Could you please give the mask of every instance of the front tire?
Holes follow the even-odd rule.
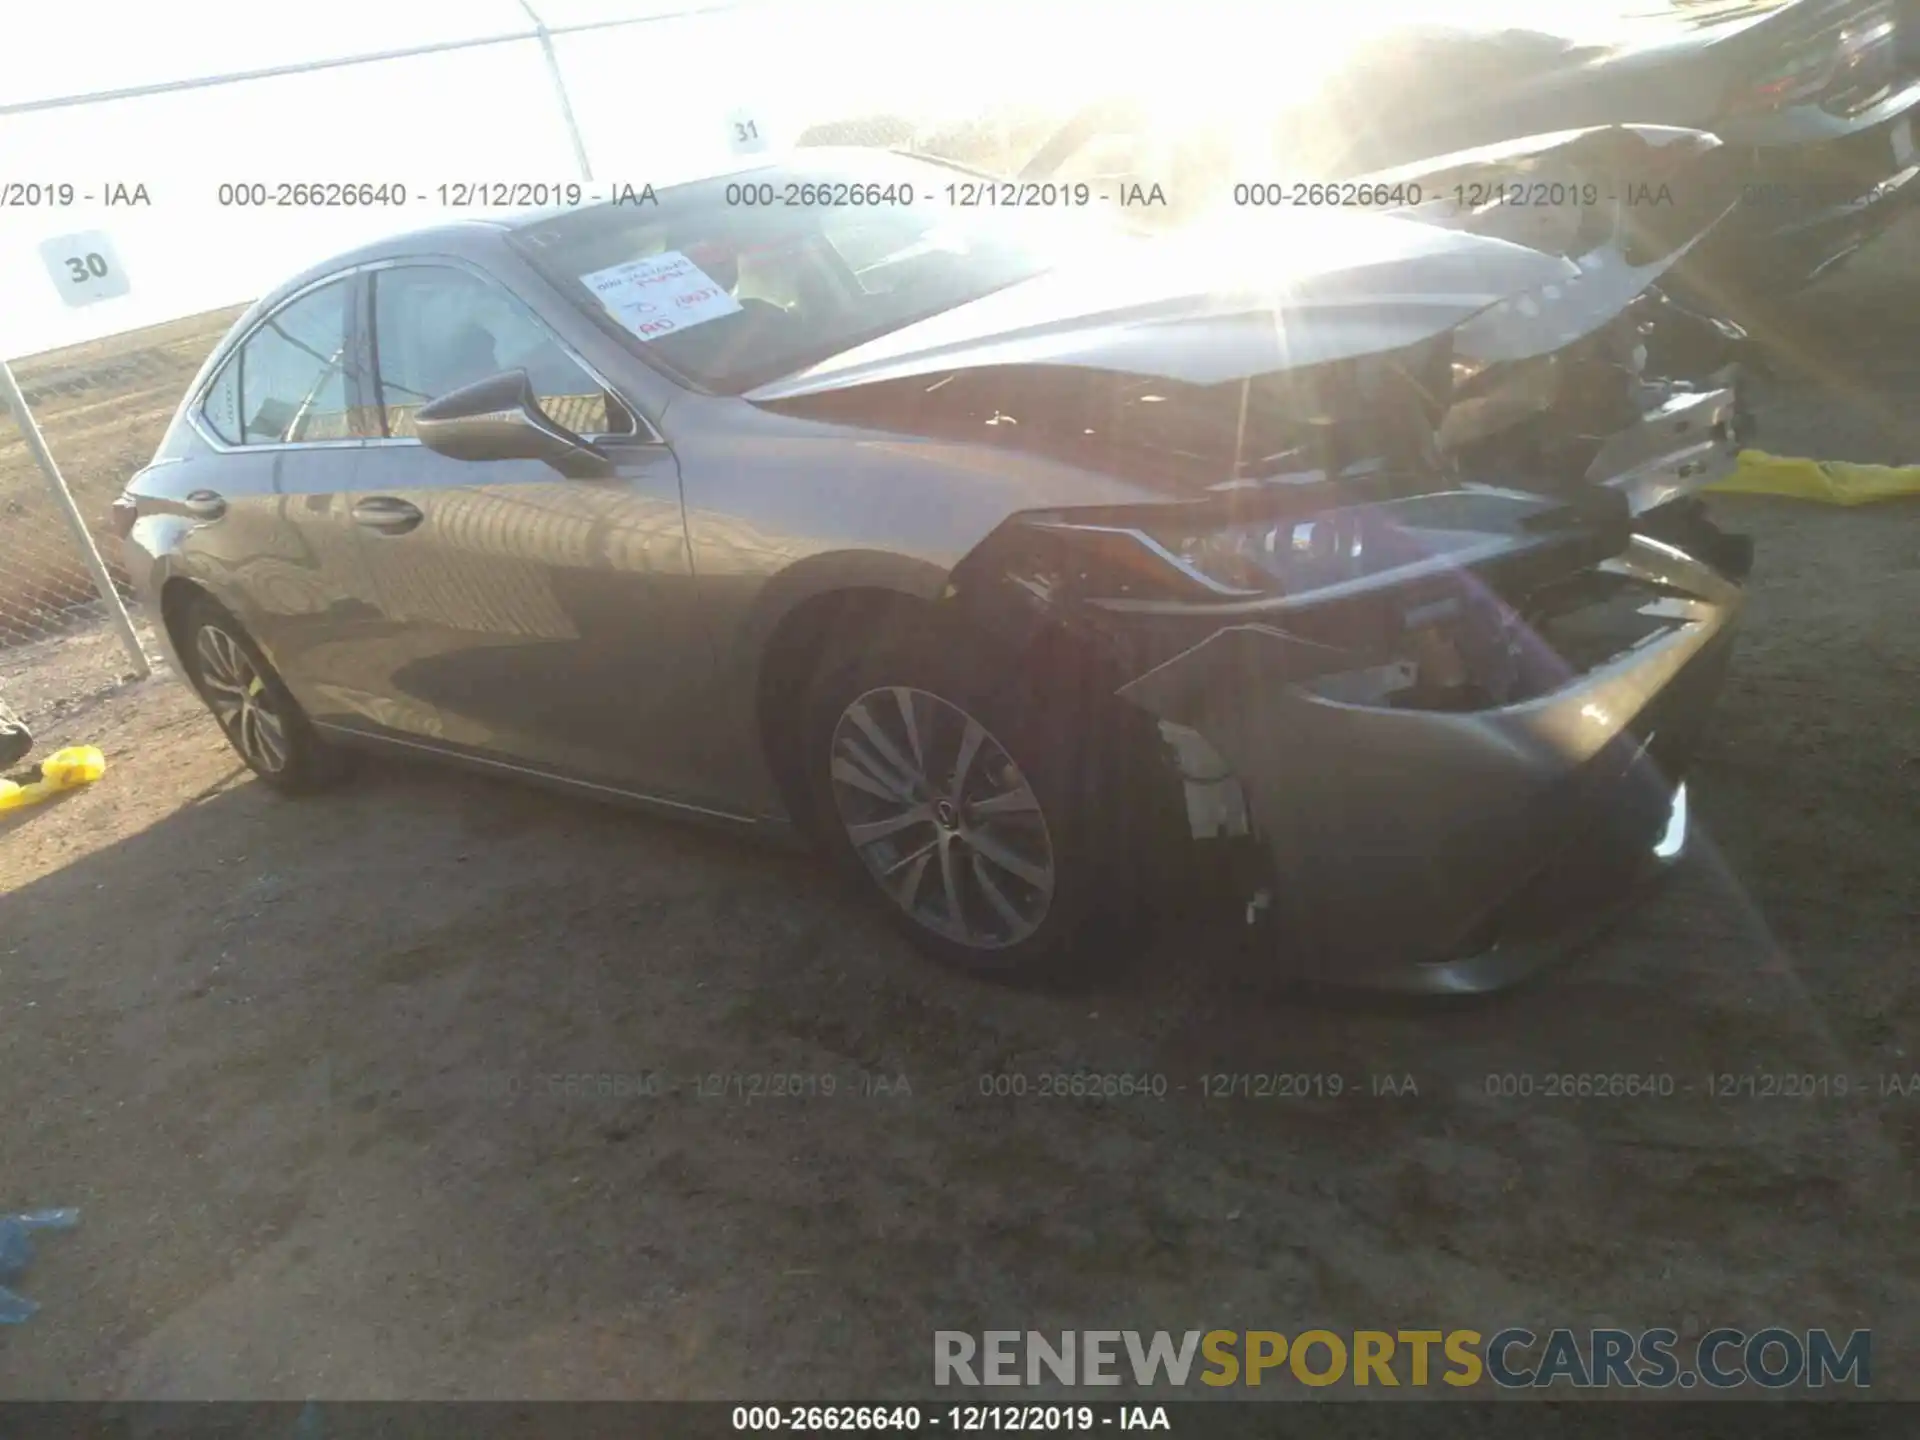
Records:
[[[1074,718],[1087,713],[1068,698],[1039,698],[1014,670],[936,626],[918,625],[829,654],[812,687],[801,724],[804,774],[814,826],[838,867],[873,898],[917,947],[949,966],[993,979],[1050,983],[1080,976],[1096,956],[1116,953],[1101,943],[1125,924],[1137,886],[1125,882],[1130,826],[1119,818],[1130,809],[1121,768],[1107,763],[1113,730]]]
[[[309,793],[339,782],[349,769],[345,753],[321,740],[275,670],[237,621],[215,602],[204,598],[194,601],[187,613],[181,655],[193,684],[238,755],[263,782],[287,794]]]

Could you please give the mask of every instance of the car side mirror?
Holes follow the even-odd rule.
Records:
[[[614,464],[603,452],[553,420],[541,408],[526,370],[514,370],[490,376],[433,399],[415,412],[415,431],[424,447],[453,459],[474,461],[525,459],[541,460],[569,478],[598,478],[614,473]]]

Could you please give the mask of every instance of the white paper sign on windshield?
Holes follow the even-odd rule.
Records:
[[[680,251],[668,251],[580,276],[580,280],[618,321],[641,340],[649,343],[699,324],[739,312],[742,308],[734,296]]]

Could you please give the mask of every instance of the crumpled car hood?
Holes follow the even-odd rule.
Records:
[[[784,400],[879,382],[985,366],[1061,365],[1157,376],[1202,386],[1411,346],[1455,327],[1500,301],[1579,274],[1570,260],[1501,240],[1378,216],[1298,213],[1266,243],[1252,244],[1247,233],[1122,240],[1073,264],[924,320],[747,393],[751,401]]]

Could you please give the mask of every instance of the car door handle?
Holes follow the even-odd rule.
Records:
[[[227,502],[221,495],[210,490],[200,489],[189,493],[181,501],[182,510],[197,519],[214,520],[223,516],[227,509]]]
[[[400,534],[411,530],[420,524],[424,517],[423,512],[412,503],[393,497],[368,497],[355,502],[352,508],[352,517],[357,524],[389,534]]]

